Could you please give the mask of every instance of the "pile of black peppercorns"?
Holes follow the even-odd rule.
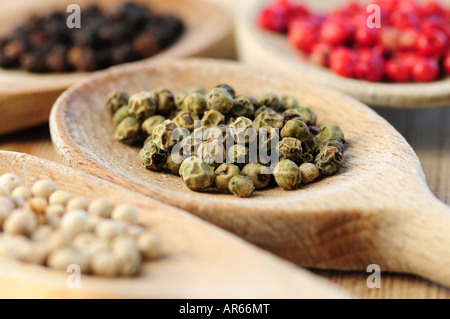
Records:
[[[110,12],[106,13],[94,5],[81,11],[81,28],[69,29],[66,25],[68,14],[61,12],[54,12],[45,17],[32,17],[26,24],[15,29],[11,35],[0,40],[0,67],[7,69],[22,69],[30,72],[43,73],[54,72],[93,71],[103,69],[118,64],[139,60],[156,54],[176,41],[184,31],[184,25],[177,17],[166,15],[158,15],[150,11],[146,6],[130,3],[126,3],[118,6]]]

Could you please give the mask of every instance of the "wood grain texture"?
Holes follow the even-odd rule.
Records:
[[[159,60],[172,57],[201,56],[228,58],[235,58],[235,52],[233,26],[233,20],[224,10],[216,5],[200,0],[138,0],[134,2],[146,4],[155,12],[173,14],[179,17],[185,24],[186,30],[182,37],[172,46],[158,54],[145,60]],[[0,69],[0,113],[4,115],[0,119],[0,135],[17,130],[47,122],[51,107],[59,94],[76,81],[86,77],[87,73],[43,74],[35,74],[21,71]],[[74,2],[70,0],[47,0],[36,2],[25,0],[0,1],[0,36],[6,35],[16,26],[21,24],[33,14],[45,14],[57,9],[65,12],[67,5]],[[81,0],[76,3],[83,8],[90,4],[96,3],[107,11],[124,0]]]
[[[54,180],[60,189],[68,190],[75,196],[82,196],[90,200],[107,197],[116,204],[127,203],[137,206],[140,212],[140,222],[150,228],[161,237],[163,245],[163,256],[157,261],[144,263],[141,275],[137,277],[108,279],[84,275],[81,280],[82,287],[78,289],[69,289],[66,285],[67,273],[53,270],[45,267],[4,259],[0,263],[0,296],[4,298],[74,298],[78,297],[125,298],[344,298],[350,296],[310,273],[258,249],[231,235],[191,215],[160,203],[107,182],[56,163],[25,154],[0,151],[0,173],[11,172],[20,175],[25,185],[30,186],[36,181],[43,178]]]
[[[293,75],[312,83],[338,89],[370,105],[377,106],[387,106],[401,108],[410,107],[419,108],[450,105],[450,77],[430,83],[395,84],[389,83],[374,83],[341,77],[334,74],[328,69],[311,65],[300,56],[300,52],[292,47],[288,42],[286,36],[263,30],[258,27],[256,23],[257,14],[264,4],[273,0],[254,0],[245,2],[243,8],[238,12],[239,16],[236,20],[236,29],[238,53],[239,59],[251,65],[269,68]],[[319,12],[326,12],[345,2],[345,0],[302,0],[311,8]],[[450,4],[450,0],[446,0],[442,3]],[[359,2],[367,3],[367,0],[359,0]]]
[[[126,66],[96,75],[70,88],[57,101],[51,115],[52,137],[58,152],[65,163],[188,211],[280,256],[303,266],[319,268],[352,270],[363,269],[374,263],[380,265],[384,270],[417,274],[450,287],[450,270],[446,266],[450,261],[448,251],[450,228],[450,209],[434,197],[427,187],[419,161],[407,142],[384,120],[364,105],[339,93],[315,87],[275,73],[251,68],[232,62],[192,59],[157,64],[148,63],[138,66]],[[262,191],[248,199],[238,199],[230,195],[199,193],[189,191],[178,177],[168,174],[146,171],[137,160],[138,148],[132,148],[114,140],[114,128],[109,114],[104,111],[103,101],[108,92],[117,89],[132,93],[154,86],[167,87],[177,92],[199,84],[208,89],[221,81],[238,88],[238,94],[252,94],[258,96],[267,91],[293,95],[317,112],[321,123],[335,122],[343,128],[348,142],[345,165],[340,173],[292,192],[273,189]]]

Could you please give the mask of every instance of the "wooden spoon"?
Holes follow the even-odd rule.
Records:
[[[443,284],[450,285],[450,209],[435,198],[427,187],[418,158],[402,136],[388,123],[365,105],[340,93],[306,84],[294,78],[245,66],[238,63],[200,59],[188,59],[121,67],[98,74],[72,87],[58,99],[52,111],[50,123],[53,141],[61,158],[69,165],[191,212],[202,218],[236,234],[257,245],[302,266],[341,269],[365,269],[370,264],[379,264],[383,270],[417,274]],[[114,140],[114,125],[104,106],[105,97],[111,90],[123,90],[130,93],[155,87],[165,87],[177,92],[199,85],[209,89],[222,81],[237,88],[237,94],[251,94],[258,96],[269,91],[297,96],[301,104],[311,107],[318,115],[319,123],[338,123],[346,134],[345,163],[340,173],[290,192],[275,188],[256,192],[252,198],[241,199],[225,194],[192,192],[186,187],[178,176],[144,170],[138,159],[138,150]]]
[[[404,108],[419,108],[450,105],[450,77],[429,83],[410,83],[406,84],[384,83],[375,83],[346,78],[334,74],[328,69],[315,66],[306,61],[300,56],[300,52],[290,45],[286,36],[263,30],[257,26],[257,16],[263,6],[273,0],[250,0],[243,3],[243,7],[239,11],[240,15],[236,20],[238,56],[243,61],[255,66],[262,66],[297,76],[314,84],[322,85],[338,89],[370,105]],[[327,12],[343,4],[343,1],[335,0],[324,0],[320,1],[304,0],[303,3],[316,12]],[[368,0],[359,0],[359,2],[367,4]],[[450,4],[450,0],[444,0],[445,5]]]
[[[171,57],[194,56],[208,56],[226,58],[232,58],[234,54],[233,23],[232,18],[222,9],[216,5],[196,0],[141,0],[136,2],[148,5],[154,12],[165,14],[172,14],[180,18],[186,26],[186,30],[182,37],[173,46],[146,60],[155,60]],[[86,73],[38,74],[14,70],[0,69],[0,111],[3,115],[0,119],[0,135],[35,125],[47,122],[51,107],[55,100],[67,87],[86,76]],[[65,13],[67,6],[74,2],[70,0],[46,0],[40,1],[19,0],[15,1],[0,1],[0,37],[7,35],[17,26],[26,22],[29,17],[35,14],[44,15],[57,10]],[[82,9],[91,4],[96,3],[101,7],[106,10],[116,6],[126,0],[81,0],[76,2]]]
[[[81,282],[81,289],[68,289],[65,283],[69,274],[44,267],[1,258],[0,269],[0,296],[4,298],[72,298],[76,297],[105,298],[276,298],[344,298],[349,296],[325,281],[276,257],[248,244],[236,237],[191,215],[110,183],[59,164],[24,154],[0,151],[0,173],[11,172],[19,175],[26,186],[30,186],[37,180],[45,178],[54,180],[59,188],[70,191],[75,196],[81,196],[89,199],[108,198],[116,204],[128,203],[138,206],[140,213],[140,222],[151,227],[152,231],[160,235],[163,245],[163,257],[156,261],[145,263],[140,276],[131,278],[104,278],[82,275]]]

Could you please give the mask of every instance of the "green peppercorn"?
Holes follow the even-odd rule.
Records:
[[[129,98],[129,104],[128,102],[129,109],[129,113],[140,121],[143,121],[156,113],[157,106],[156,102],[153,98],[151,93],[146,91],[142,91],[133,95]]]
[[[245,146],[240,144],[236,144],[229,148],[228,153],[228,161],[237,165],[241,167],[248,163],[249,161],[249,151],[248,147]]]
[[[227,126],[228,124],[228,126],[235,122],[236,118],[231,112],[229,113],[225,116],[225,122]]]
[[[309,129],[306,123],[304,122],[299,118],[294,118],[294,119],[287,121],[282,130],[281,131],[281,136],[282,138],[287,137],[292,137],[297,139],[301,141],[303,141],[307,140],[310,134]]]
[[[167,157],[167,153],[160,149],[156,143],[152,142],[148,142],[139,152],[139,157],[142,163],[146,169],[152,170],[156,171],[162,169],[166,163]]]
[[[345,143],[344,133],[343,132],[339,126],[335,124],[327,124],[322,126],[321,126],[318,134],[315,138],[316,143],[319,145],[325,141],[328,140],[333,139],[337,139]]]
[[[167,170],[176,175],[179,175],[179,172],[181,164],[186,157],[177,152],[173,152],[167,156],[166,164]]]
[[[128,109],[128,105],[123,105],[114,113],[113,120],[117,126],[118,125],[119,125],[122,120],[131,115],[129,114]]]
[[[281,101],[283,108],[287,110],[297,108],[295,107],[299,107],[298,101],[297,100],[294,96],[290,95],[284,95],[281,97]]]
[[[193,190],[201,190],[205,189],[214,185],[215,176],[214,171],[210,165],[203,161],[197,159],[192,161],[190,157],[184,161],[180,167],[180,174],[183,180],[187,187]]]
[[[265,94],[259,99],[258,103],[262,106],[266,106],[270,108],[271,108],[277,112],[282,112],[284,109],[281,101],[278,95],[274,93],[270,92]]]
[[[148,118],[142,123],[141,127],[142,131],[148,135],[150,138],[152,135],[153,129],[157,126],[162,123],[166,120],[163,116],[159,115],[155,115]]]
[[[341,153],[344,153],[344,145],[342,141],[338,139],[330,139],[324,141],[319,145],[318,149],[319,153],[324,147],[331,146],[333,146],[337,148]]]
[[[204,131],[203,138],[203,140],[211,140],[215,139],[219,140],[223,142],[223,145],[226,145],[227,141],[227,138],[230,138],[230,141],[234,141],[229,131],[230,131],[228,126],[222,124],[214,127],[208,128]]]
[[[181,137],[175,138],[174,132],[179,128],[176,123],[170,120],[166,120],[155,127],[152,132],[152,136],[153,142],[155,142],[163,151],[168,152],[172,149],[172,147],[178,143],[181,139]],[[178,130],[176,134],[179,134]]]
[[[315,164],[324,175],[331,175],[334,173],[339,171],[343,164],[344,160],[343,154],[334,146],[327,146],[322,148],[322,149],[315,159]]]
[[[259,135],[258,142],[259,142],[258,146],[259,150],[259,162],[262,164],[269,164],[271,161],[271,156],[276,154],[277,146],[280,140],[279,134],[277,129],[272,128],[267,126],[259,129],[258,133]]]
[[[292,190],[297,188],[300,184],[302,180],[301,172],[298,167],[294,162],[287,159],[282,159],[276,166],[274,170],[274,177],[276,182],[278,186],[286,190]]]
[[[234,195],[241,198],[250,197],[253,193],[255,188],[253,184],[252,180],[245,176],[239,175],[238,176],[234,176],[229,182],[229,191]]]
[[[221,113],[217,111],[213,110],[209,110],[204,113],[204,114],[202,118],[202,126],[208,128],[217,126],[221,124],[224,124],[225,118],[225,116]]]
[[[197,93],[192,93],[188,95],[187,95],[185,99],[184,100],[184,106],[183,110],[191,112],[196,114],[201,117],[206,110],[207,108],[207,103],[205,98],[204,95]]]
[[[234,138],[237,143],[246,144],[251,143],[257,139],[257,132],[254,126],[253,127],[253,122],[249,119],[242,116],[238,118],[231,124],[229,126],[230,131]]]
[[[235,90],[230,86],[227,84],[224,83],[220,84],[214,87],[217,88],[221,88],[226,90],[230,95],[233,99],[234,99],[236,95],[235,94]]]
[[[277,114],[277,112],[271,108],[270,108],[266,106],[262,106],[256,110],[254,114],[254,115],[255,120],[260,114],[266,112],[264,113]]]
[[[186,111],[182,111],[178,113],[179,114],[175,117],[174,121],[178,126],[178,127],[187,129],[191,132],[194,130],[195,126],[195,121],[200,121],[198,115],[192,112]]]
[[[176,94],[175,101],[175,105],[178,110],[182,110],[184,107],[184,102],[185,98],[192,92],[182,92],[177,95]]]
[[[284,124],[286,124],[286,122],[295,118],[299,118],[300,119],[304,122],[306,123],[306,121],[303,116],[302,113],[295,109],[288,109],[282,113]]]
[[[233,98],[226,89],[220,88],[214,88],[209,92],[207,102],[208,109],[215,110],[223,114],[227,114],[232,109],[233,105]]]
[[[255,109],[251,99],[249,97],[245,96],[238,96],[240,97],[236,97],[233,101],[233,107],[231,111],[232,114],[236,117],[245,116],[243,117],[252,118],[254,115]]]
[[[269,184],[271,180],[271,176],[269,168],[263,165],[256,163],[249,163],[242,169],[242,173],[246,176],[251,179],[254,185],[255,189],[257,189],[257,190],[266,188]]]
[[[258,101],[254,96],[250,95],[245,95],[245,97],[247,97],[251,102],[254,107],[255,110],[259,109],[261,106],[258,102]]]
[[[172,92],[166,89],[158,89],[151,92],[152,96],[156,102],[157,106],[157,112],[162,115],[165,116],[169,116],[174,109],[175,107],[174,94],[173,96]]]
[[[308,125],[315,125],[317,121],[317,116],[310,108],[301,106],[296,106],[298,107],[294,107],[294,109],[300,112],[303,116],[304,122],[305,120]]]
[[[258,130],[263,127],[267,126],[272,127],[278,129],[282,129],[283,125],[283,117],[279,114],[275,112],[273,113],[261,112],[254,121],[253,123],[254,127]]]
[[[213,139],[215,140],[211,140],[205,141],[199,147],[197,152],[197,156],[205,162],[213,167],[216,167],[225,162],[226,156],[225,148],[221,140]]]
[[[132,144],[136,143],[141,140],[142,136],[140,129],[140,123],[135,117],[129,116],[121,121],[121,122],[117,127],[115,132],[115,136],[117,140],[121,141],[127,144]]]
[[[207,91],[202,87],[193,87],[189,89],[188,88],[187,93],[195,93],[203,95],[206,95],[207,93]]]
[[[301,173],[302,177],[302,181],[305,185],[312,182],[318,178],[320,174],[320,172],[318,168],[315,164],[311,163],[305,163],[301,165],[300,165],[299,169]]]
[[[229,192],[228,184],[231,179],[232,178],[241,174],[239,167],[233,164],[225,163],[219,166],[215,171],[215,184],[217,189],[222,192],[227,193]]]
[[[280,161],[282,159],[287,159],[292,161],[298,165],[302,163],[302,157],[301,157],[303,150],[301,144],[301,142],[297,139],[289,137],[285,137],[278,143],[277,150]]]
[[[180,151],[184,158],[186,157],[190,157],[194,155],[201,144],[203,139],[199,138],[198,138],[194,135],[190,135],[190,136],[183,138],[183,139],[180,143]]]
[[[115,91],[109,94],[106,102],[106,107],[108,111],[112,114],[113,114],[121,107],[125,105],[128,105],[128,101],[129,99],[127,94],[123,92],[119,92]]]

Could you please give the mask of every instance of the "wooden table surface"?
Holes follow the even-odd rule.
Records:
[[[450,125],[450,107],[448,108],[437,108],[420,110],[375,109],[378,113],[384,117],[400,131],[416,151],[422,163],[427,179],[428,184],[435,195],[444,202],[450,205]],[[319,270],[312,270],[317,274],[341,286],[358,297],[365,298],[450,298],[450,290],[418,277],[401,274],[395,274],[381,273],[381,288],[369,289],[366,284],[367,277],[371,274],[364,272],[350,272]],[[59,161],[51,142],[49,131],[47,125],[6,136],[0,137],[0,149],[27,153],[39,156],[54,161]]]

